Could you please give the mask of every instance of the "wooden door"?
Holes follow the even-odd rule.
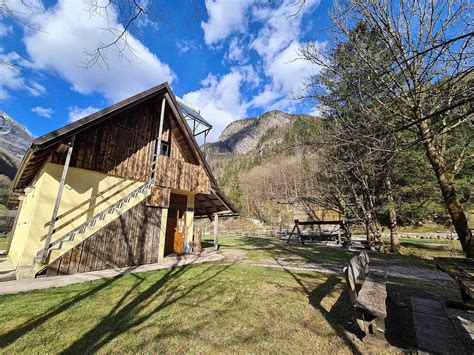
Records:
[[[184,248],[185,226],[185,218],[184,214],[180,216],[180,212],[178,209],[177,216],[177,221],[174,236],[173,248],[173,252],[176,254],[181,254],[184,252]]]
[[[187,203],[187,197],[184,195],[174,194],[170,194],[170,203],[168,211],[167,223],[166,227],[165,248],[164,255],[168,255],[172,253],[180,254],[184,252],[185,218],[185,214]],[[178,228],[178,224],[182,224],[183,228]]]

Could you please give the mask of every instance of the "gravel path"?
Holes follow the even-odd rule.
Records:
[[[278,260],[269,260],[255,261],[246,259],[244,251],[233,249],[227,249],[220,252],[234,263],[236,262],[256,266],[301,271],[310,271],[335,274],[341,274],[345,264],[329,264],[308,262],[303,258],[298,257],[277,259]],[[387,272],[390,277],[401,278],[429,281],[443,285],[451,285],[455,282],[445,273],[440,271],[414,267],[390,266],[374,266],[372,269]]]

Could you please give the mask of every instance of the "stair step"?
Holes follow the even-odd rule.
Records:
[[[16,271],[10,271],[12,272],[0,274],[0,282],[13,281],[17,279],[16,276]]]
[[[13,271],[14,273],[15,269],[15,268],[11,262],[12,261],[8,258],[5,258],[0,260],[0,275],[8,274],[9,273]]]
[[[59,239],[50,250],[51,252],[49,262],[56,260],[59,257],[65,252],[89,237],[102,227],[103,229],[103,223],[100,222],[105,220],[110,215],[114,215],[114,219],[117,218],[123,213],[144,199],[140,199],[140,201],[134,200],[140,193],[146,195],[150,194],[150,188],[146,187],[142,187],[140,191],[136,190],[129,195],[116,202],[100,213],[96,215],[90,220],[86,222],[74,232],[72,238],[66,237],[59,242]],[[105,225],[111,221],[105,221]],[[91,231],[92,228],[96,231]]]

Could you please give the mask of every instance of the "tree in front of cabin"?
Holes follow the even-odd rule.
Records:
[[[368,102],[370,109],[385,113],[388,127],[393,122],[396,126],[391,129],[396,133],[413,133],[416,137],[413,141],[406,140],[411,134],[399,136],[405,146],[416,144],[421,146],[435,176],[452,224],[460,240],[464,253],[469,257],[474,257],[474,242],[466,214],[464,193],[460,193],[457,182],[459,169],[466,161],[473,139],[472,125],[474,93],[472,89],[474,81],[472,63],[472,24],[466,20],[471,9],[468,1],[399,1],[395,7],[391,1],[342,0],[331,17],[337,34],[336,42],[341,43],[350,37],[351,31],[362,21],[368,28],[376,30],[384,46],[384,51],[367,51],[364,46],[354,46],[352,53],[353,71],[364,71],[376,87],[353,82],[358,88],[353,99],[359,101],[357,108],[366,107]],[[448,154],[448,145],[455,141],[456,137],[461,137],[458,143],[459,152],[456,157]],[[328,65],[327,59],[316,55],[309,59],[324,67]],[[346,72],[335,71],[334,76],[343,83]],[[314,54],[316,47],[307,46],[309,54]]]
[[[321,73],[313,77],[309,85],[311,96],[316,99],[323,109],[324,120],[320,129],[318,150],[325,158],[328,169],[321,172],[323,176],[319,178],[323,186],[330,187],[331,194],[338,197],[335,201],[347,212],[364,222],[368,240],[373,242],[381,237],[378,214],[381,205],[385,205],[390,215],[389,224],[391,232],[391,250],[397,253],[400,247],[397,229],[397,216],[392,184],[391,162],[398,148],[398,137],[394,130],[395,123],[388,114],[387,108],[378,106],[376,102],[385,99],[378,96],[378,85],[372,73],[363,67],[359,67],[354,55],[354,51],[364,51],[370,56],[385,56],[386,47],[376,28],[371,28],[364,22],[360,22],[348,34],[347,40],[338,44],[326,57],[311,45],[303,49],[302,53],[305,58],[314,62],[324,64],[324,68]]]

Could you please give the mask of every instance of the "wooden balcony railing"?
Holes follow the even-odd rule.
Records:
[[[209,179],[206,173],[202,167],[182,161],[177,160],[164,156],[160,156],[158,159],[157,173],[156,180],[156,185],[160,186],[206,194],[210,193],[210,188],[211,188]]]

